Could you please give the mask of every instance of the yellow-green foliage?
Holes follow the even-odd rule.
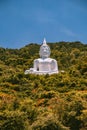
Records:
[[[59,67],[59,70],[64,70],[64,73],[60,72],[61,73],[48,76],[50,75],[34,75],[32,74],[24,75],[24,71],[29,68],[33,66],[33,60],[39,57],[39,53],[38,55],[40,45],[36,44],[30,44],[20,49],[10,49],[0,48],[0,130],[86,130],[87,128],[87,45],[85,45],[79,42],[68,43],[66,42],[61,42],[59,43],[48,43],[51,49],[52,53],[51,52],[51,57],[56,59],[58,63]]]

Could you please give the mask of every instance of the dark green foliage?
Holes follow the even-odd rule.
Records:
[[[5,111],[2,113],[0,113],[0,117],[2,121],[0,121],[1,126],[0,124],[1,130],[25,130],[26,128],[26,116],[24,115],[25,114],[19,111]]]

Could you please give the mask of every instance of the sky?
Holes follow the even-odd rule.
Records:
[[[0,0],[0,47],[11,48],[20,48],[30,43],[37,43],[41,44],[43,41],[44,37],[46,38],[47,42],[51,42],[68,41],[80,41],[85,44],[87,44],[87,0]]]

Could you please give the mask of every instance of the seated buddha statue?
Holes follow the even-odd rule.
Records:
[[[25,73],[26,74],[30,73],[39,74],[51,74],[58,73],[58,68],[57,61],[54,59],[50,58],[50,54],[51,52],[49,47],[46,43],[46,42],[45,38],[40,48],[39,54],[40,56],[40,58],[34,60],[34,65],[33,66],[35,67],[28,69],[30,70],[26,70]]]

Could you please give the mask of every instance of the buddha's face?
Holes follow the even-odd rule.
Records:
[[[50,48],[47,46],[42,46],[40,49],[40,56],[43,58],[48,58],[50,55]]]

